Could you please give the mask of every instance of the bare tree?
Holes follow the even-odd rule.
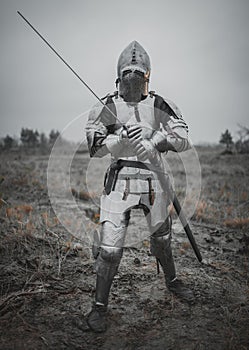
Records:
[[[238,124],[239,128],[239,131],[237,132],[239,136],[239,140],[235,143],[235,145],[237,152],[242,153],[249,153],[249,128]]]

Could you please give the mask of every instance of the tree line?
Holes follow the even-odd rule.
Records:
[[[43,132],[39,132],[35,130],[27,128],[22,128],[20,134],[20,138],[15,138],[11,136],[7,135],[4,138],[0,139],[0,150],[7,150],[21,148],[31,149],[38,148],[45,152],[50,150],[53,146],[57,139],[62,143],[67,141],[61,139],[60,131],[52,129],[48,136]],[[220,138],[219,143],[226,145],[225,153],[233,153],[233,149],[238,153],[249,153],[249,128],[238,124],[239,128],[238,133],[238,138],[235,142],[230,132],[227,128],[223,134],[222,132]]]
[[[237,125],[239,126],[239,131],[237,132],[238,136],[238,139],[234,142],[231,134],[229,130],[227,128],[223,134],[222,132],[220,139],[220,143],[225,145],[226,147],[224,153],[227,153],[232,154],[234,149],[237,153],[249,153],[249,128],[241,125]]]
[[[21,148],[31,149],[32,148],[39,148],[45,151],[51,149],[58,138],[62,141],[59,131],[52,129],[48,136],[43,132],[39,132],[35,130],[27,128],[22,128],[20,134],[20,138],[15,138],[9,135],[7,135],[0,140],[0,148],[3,150],[7,150]]]

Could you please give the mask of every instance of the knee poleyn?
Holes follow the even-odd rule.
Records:
[[[101,247],[100,250],[95,266],[95,267],[97,274],[107,280],[108,280],[112,279],[117,272],[120,261],[122,256],[123,250],[122,248],[108,247]]]
[[[121,248],[105,246],[100,248],[100,252],[99,255],[101,259],[102,260],[106,262],[112,263],[119,262],[122,257],[123,251],[123,249]]]
[[[150,244],[150,250],[152,255],[157,257],[158,256],[163,252],[165,252],[171,248],[171,234],[169,234],[162,236],[158,237],[158,236],[151,237]]]

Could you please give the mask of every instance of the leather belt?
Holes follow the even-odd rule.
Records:
[[[115,161],[110,165],[108,174],[105,183],[105,191],[107,195],[112,191],[115,189],[116,182],[120,171],[123,167],[127,167],[138,168],[152,171],[157,172],[163,172],[160,168],[147,163],[143,163],[138,161],[133,161],[120,159],[117,161]]]

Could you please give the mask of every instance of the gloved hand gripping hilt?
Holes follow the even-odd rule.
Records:
[[[154,147],[160,152],[164,152],[168,150],[168,143],[166,135],[163,132],[159,131],[155,131],[152,136],[151,141]]]

